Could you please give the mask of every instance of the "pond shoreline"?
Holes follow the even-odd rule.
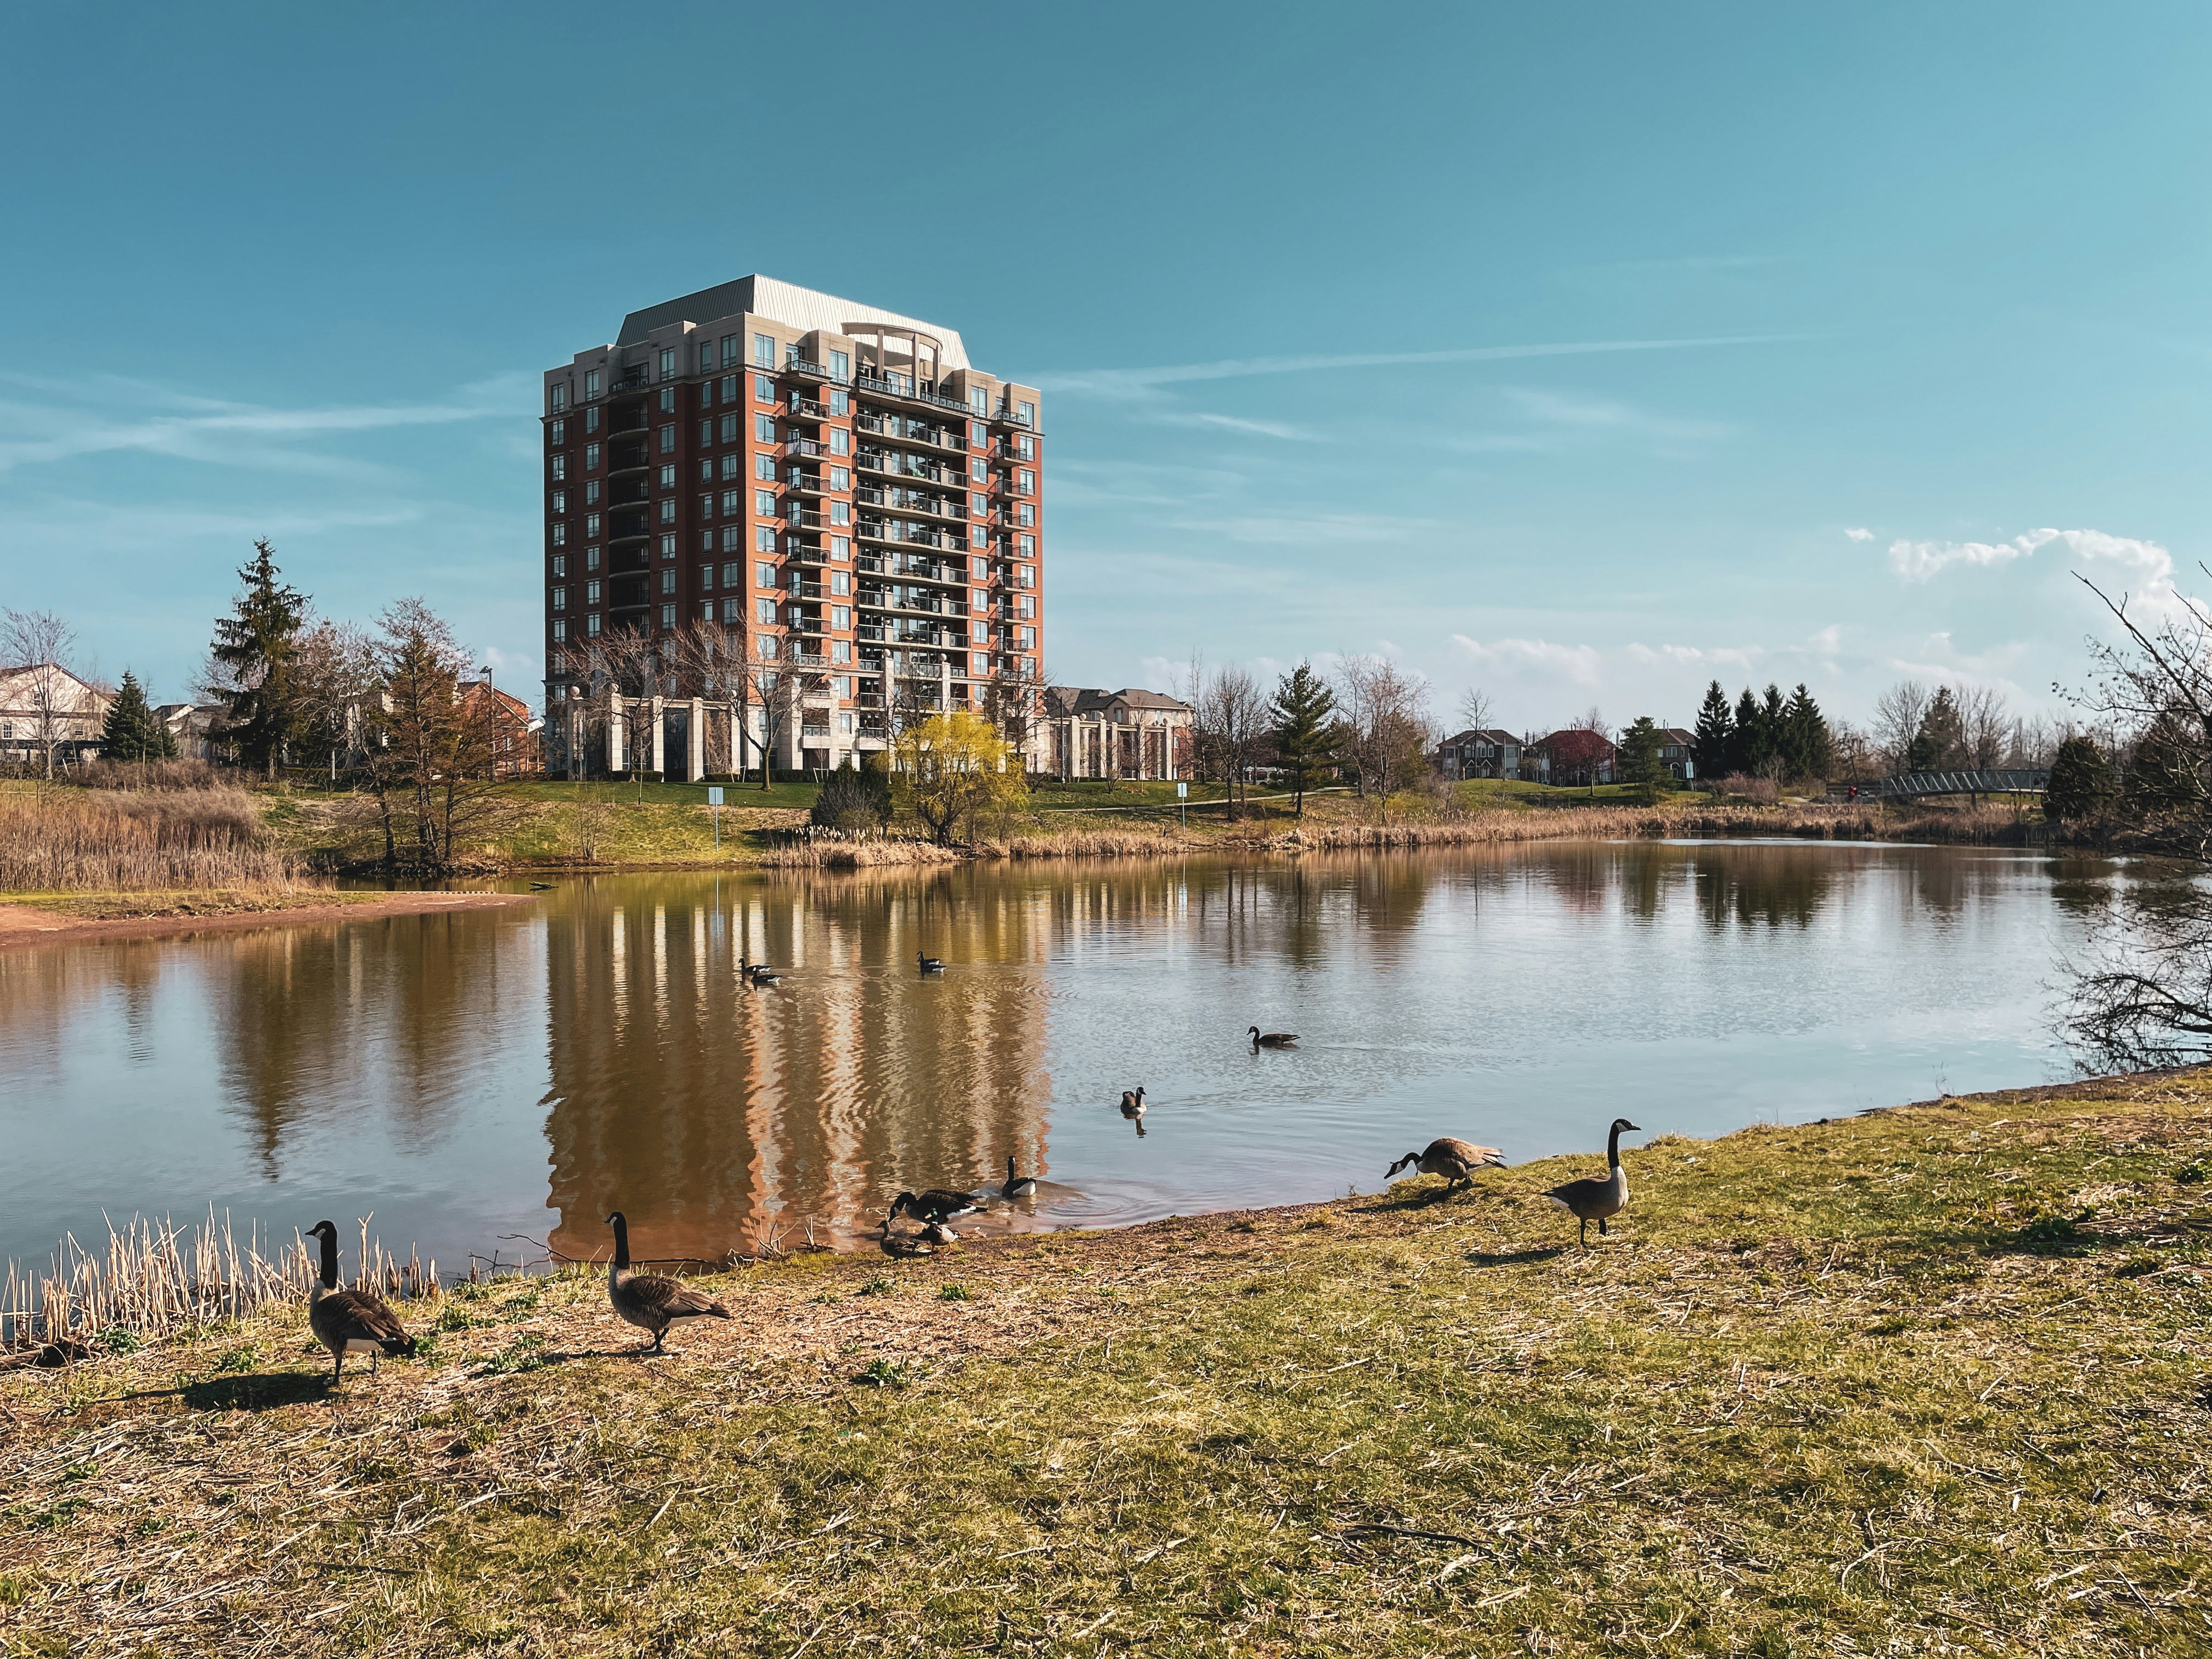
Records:
[[[125,902],[121,913],[81,915],[20,900],[0,902],[0,951],[131,939],[177,938],[258,928],[320,926],[397,916],[502,908],[533,902],[533,894],[428,890],[370,894],[298,889],[279,893],[187,895],[54,895],[50,903]],[[143,897],[145,906],[139,909],[128,902]]]

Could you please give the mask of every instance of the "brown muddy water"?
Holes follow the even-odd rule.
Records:
[[[1009,865],[750,878],[665,873],[575,880],[518,909],[391,918],[179,939],[49,946],[0,955],[0,1256],[43,1260],[63,1233],[104,1238],[103,1217],[221,1212],[284,1238],[326,1215],[463,1268],[470,1256],[604,1254],[607,1212],[626,1210],[641,1255],[708,1259],[781,1241],[852,1242],[901,1188],[997,1182],[1010,1154],[1045,1188],[978,1227],[1090,1225],[1379,1189],[1389,1161],[1442,1133],[1500,1145],[1514,1160],[1600,1147],[1611,1117],[1694,1135],[2066,1075],[2050,1012],[2061,958],[2121,878],[2116,866],[1996,849],[1734,842],[1559,844],[1274,860]],[[1251,1024],[1301,1034],[1296,1052],[1253,1052]],[[786,972],[774,989],[747,989],[740,955]],[[1150,1108],[1138,1125],[1116,1103],[1140,1083]],[[945,959],[941,976],[917,972],[917,951]]]

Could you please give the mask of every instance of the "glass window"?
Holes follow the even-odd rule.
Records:
[[[674,387],[664,387],[659,391],[658,407],[661,412],[673,414],[676,410],[676,395]]]
[[[564,554],[557,554],[553,556],[551,562],[552,574],[557,577],[565,575],[566,558]]]
[[[676,556],[678,547],[678,538],[673,532],[662,535],[659,538],[659,555],[664,559],[672,559]],[[672,507],[673,503],[667,503],[669,507]]]
[[[725,517],[733,517],[742,514],[744,507],[744,494],[742,490],[729,490],[724,492],[722,497],[722,513]]]
[[[848,594],[851,591],[851,573],[841,571],[830,573],[830,587],[833,594],[841,596]]]
[[[832,641],[831,650],[831,661],[839,664],[849,664],[852,660],[852,646],[850,641]],[[845,682],[839,695],[850,696],[849,682]],[[843,716],[845,723],[844,729],[848,732],[852,729],[850,714]]]
[[[763,367],[774,368],[776,362],[775,340],[771,335],[756,333],[753,337],[753,360],[756,364]]]
[[[829,354],[829,367],[834,378],[840,380],[850,380],[850,356],[846,351],[833,349]]]
[[[676,449],[677,428],[672,424],[662,426],[659,430],[659,449],[662,453],[672,453]]]
[[[588,538],[597,538],[600,532],[600,515],[597,514],[586,514],[586,533]]]
[[[988,496],[981,492],[973,492],[970,495],[970,508],[973,513],[979,515],[988,513],[989,506]]]
[[[976,676],[984,676],[989,672],[989,658],[985,653],[971,653],[971,673]]]
[[[988,427],[981,422],[970,422],[969,426],[969,437],[973,444],[979,447],[987,446],[988,439]]]
[[[1036,539],[1034,535],[1018,535],[1017,541],[1019,551],[1024,557],[1034,557],[1036,551]]]
[[[594,611],[587,615],[586,623],[586,635],[597,637],[601,630],[601,616]]]
[[[1017,440],[1017,449],[1018,456],[1024,459],[1033,459],[1035,455],[1035,439],[1025,434],[1018,436]]]
[[[776,603],[772,598],[762,597],[756,601],[756,614],[759,621],[765,623],[773,623],[776,618]]]
[[[599,428],[599,410],[595,407],[586,409],[584,422],[584,429],[586,434],[597,432]]]
[[[778,653],[778,641],[774,636],[762,636],[757,642],[758,654],[764,658],[775,658]],[[766,620],[773,621],[772,613]]]
[[[677,624],[677,605],[672,603],[661,605],[660,611],[660,625],[665,629],[673,629]]]
[[[849,453],[849,434],[845,428],[830,428],[828,433],[828,441],[830,451],[833,455],[842,456]]]
[[[755,511],[758,515],[765,517],[775,517],[777,513],[776,498],[772,490],[756,490],[755,495]]]
[[[721,621],[726,624],[734,624],[741,622],[743,617],[741,599],[726,597],[721,602]]]
[[[556,448],[565,441],[565,420],[555,420],[550,422],[549,429],[549,444]]]
[[[587,605],[597,605],[601,602],[602,585],[599,580],[592,580],[586,584],[586,597]]]
[[[584,497],[585,503],[587,507],[599,505],[601,496],[601,484],[599,480],[587,480],[585,486]]]
[[[739,417],[733,414],[726,414],[721,416],[720,432],[720,441],[725,443],[735,442],[740,435]]]
[[[711,483],[714,476],[713,458],[709,457],[702,457],[700,462],[700,482],[704,483]]]
[[[732,562],[722,565],[722,586],[728,589],[736,589],[740,586],[742,579],[742,566],[740,562]]]
[[[586,470],[595,471],[600,466],[600,446],[597,444],[586,445],[584,453]]]
[[[726,483],[741,477],[743,457],[738,451],[724,453],[720,460],[720,477]]]
[[[1017,417],[1021,423],[1026,425],[1034,425],[1035,414],[1033,403],[1026,402],[1018,402],[1016,406]]]
[[[720,343],[722,365],[726,368],[739,362],[741,356],[741,336],[732,335],[722,337]]]
[[[849,607],[838,605],[832,607],[832,627],[840,629],[850,629],[851,624],[851,611]]]
[[[664,489],[672,489],[676,487],[677,468],[672,462],[662,465],[659,471],[659,487]]]
[[[596,546],[587,547],[586,553],[586,568],[587,571],[597,571],[600,565],[600,550]]]
[[[776,422],[774,416],[767,413],[756,413],[755,436],[759,442],[772,443],[776,442]]]
[[[676,368],[677,353],[673,348],[662,349],[659,355],[659,373],[661,379],[673,379],[677,372]]]
[[[1017,521],[1023,525],[1033,525],[1035,521],[1033,507],[1027,503],[1022,503],[1017,507]]]
[[[660,592],[665,595],[675,593],[677,571],[672,567],[662,568],[660,574]]]
[[[556,611],[565,611],[566,587],[556,586],[550,589],[550,596],[551,608]]]
[[[988,389],[981,386],[970,386],[968,398],[971,408],[977,415],[987,415],[988,411],[989,396]]]
[[[556,523],[551,527],[551,541],[553,545],[561,546],[565,544],[566,532],[566,526],[564,523]]]
[[[829,488],[836,492],[850,489],[850,474],[848,469],[841,466],[834,466],[829,469]]]
[[[720,383],[721,390],[720,395],[722,403],[726,404],[733,404],[739,400],[740,377],[734,375],[724,376]]]
[[[1017,472],[1017,484],[1018,491],[1023,494],[1034,494],[1036,488],[1034,472],[1025,470],[1021,470]]]
[[[773,552],[775,547],[775,530],[770,526],[757,526],[756,529],[755,539],[757,551]]]
[[[703,590],[711,590],[714,585],[714,570],[712,564],[701,566],[699,581],[699,586]]]
[[[765,562],[756,563],[755,574],[756,586],[771,588],[777,585],[776,567]]]
[[[596,399],[601,396],[602,379],[601,371],[594,369],[586,373],[585,394],[587,400]]]
[[[766,453],[758,453],[755,458],[755,477],[758,479],[773,483],[776,477],[774,458]]]
[[[673,497],[661,499],[659,503],[659,521],[664,525],[676,523],[678,516],[678,505]]]
[[[550,409],[556,412],[564,410],[568,404],[568,389],[565,383],[556,382],[549,387]]]
[[[978,483],[988,483],[989,477],[988,464],[983,459],[979,458],[971,461],[970,478],[972,482]]]
[[[774,381],[767,376],[756,375],[754,379],[755,396],[757,400],[773,403],[778,400]]]
[[[714,347],[712,340],[702,340],[698,345],[698,371],[702,374],[708,373],[714,365]]]
[[[551,637],[556,642],[564,641],[566,637],[566,620],[556,618],[551,623]]]
[[[849,557],[850,542],[847,537],[832,537],[830,540],[830,556],[833,560],[842,561]]]
[[[726,553],[738,551],[743,544],[741,527],[731,525],[721,531],[721,550]]]
[[[850,504],[842,501],[832,501],[830,504],[830,522],[834,525],[845,526],[850,523]]]
[[[842,388],[831,388],[830,394],[829,407],[832,414],[843,415],[848,412],[849,406],[848,394]]]

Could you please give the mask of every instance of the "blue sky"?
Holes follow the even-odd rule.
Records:
[[[1479,684],[1510,726],[1549,726],[1587,708],[1686,721],[1706,679],[1806,681],[1848,718],[1904,673],[2000,684],[2026,708],[2081,678],[2094,611],[2075,569],[2157,602],[2212,551],[2207,494],[2212,13],[2196,6],[1284,6],[943,5],[16,8],[0,28],[12,87],[1,109],[0,603],[64,611],[95,665],[179,696],[256,533],[327,614],[366,620],[400,593],[425,595],[518,687],[538,675],[536,376],[650,302],[756,270],[957,326],[980,365],[1047,388],[1047,661],[1060,680],[1157,685],[1194,650],[1274,672],[1306,655],[1385,650],[1431,677],[1440,714]]]

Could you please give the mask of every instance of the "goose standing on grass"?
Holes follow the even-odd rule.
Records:
[[[1599,1222],[1601,1237],[1608,1235],[1607,1219],[1625,1208],[1628,1195],[1625,1171],[1620,1159],[1619,1143],[1622,1132],[1642,1133],[1639,1127],[1625,1118],[1615,1118],[1610,1127],[1607,1152],[1608,1176],[1602,1180],[1593,1177],[1577,1180],[1547,1191],[1544,1195],[1577,1217],[1581,1224],[1578,1242],[1586,1247],[1588,1223],[1594,1219]]]
[[[887,1231],[890,1220],[908,1215],[927,1225],[939,1225],[953,1218],[981,1212],[981,1206],[973,1194],[946,1189],[928,1189],[922,1193],[902,1192],[892,1203],[884,1224]]]
[[[1018,1176],[1015,1156],[1010,1154],[1007,1159],[1007,1178],[1000,1190],[1000,1196],[1009,1201],[1016,1201],[1034,1196],[1037,1190],[1038,1183],[1036,1177]]]
[[[945,969],[942,959],[928,956],[918,951],[917,960],[919,971],[923,974],[942,973]]]
[[[387,1305],[368,1290],[338,1290],[338,1255],[335,1224],[326,1218],[315,1224],[309,1233],[320,1243],[320,1277],[310,1297],[309,1322],[313,1334],[334,1353],[333,1386],[341,1380],[343,1357],[349,1352],[369,1354],[374,1375],[382,1355],[412,1356],[417,1346]]]
[[[614,1231],[615,1251],[608,1269],[608,1295],[612,1310],[626,1322],[653,1334],[651,1346],[637,1352],[665,1352],[665,1333],[675,1321],[696,1317],[732,1318],[724,1305],[671,1278],[653,1274],[624,1275],[630,1264],[625,1216],[617,1210],[606,1218]]]
[[[1283,1032],[1262,1033],[1257,1026],[1249,1027],[1249,1033],[1254,1048],[1288,1048],[1295,1046],[1299,1040],[1296,1034]]]
[[[1473,1171],[1480,1167],[1506,1167],[1504,1154],[1498,1149],[1479,1146],[1452,1137],[1441,1137],[1431,1141],[1423,1152],[1406,1153],[1386,1170],[1386,1177],[1395,1177],[1410,1164],[1422,1175],[1440,1175],[1448,1177],[1448,1189],[1462,1183],[1471,1186]]]

